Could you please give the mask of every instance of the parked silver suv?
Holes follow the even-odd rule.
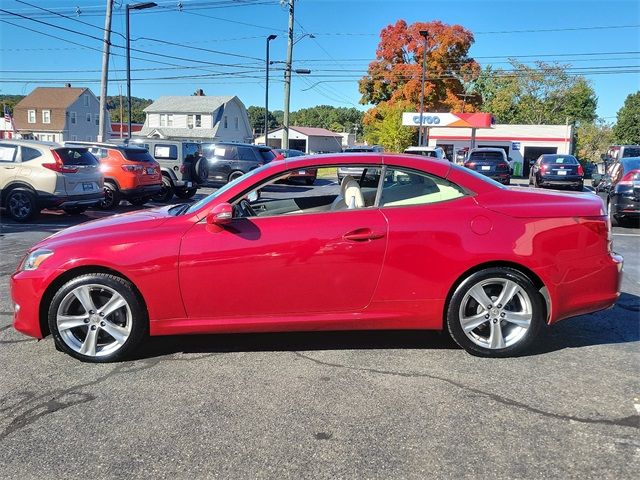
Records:
[[[85,148],[64,146],[58,143],[20,140],[1,140],[0,145],[0,205],[11,218],[19,222],[25,222],[31,219],[43,209],[61,209],[70,214],[83,213],[87,208],[100,202],[104,198],[103,179],[98,160]]]

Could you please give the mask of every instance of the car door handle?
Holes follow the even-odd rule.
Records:
[[[361,242],[373,240],[378,239],[384,237],[384,233],[374,232],[368,228],[363,228],[354,230],[343,235],[343,239],[351,241]]]

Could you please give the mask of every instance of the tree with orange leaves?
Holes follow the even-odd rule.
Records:
[[[448,25],[439,21],[419,22],[409,25],[403,20],[398,20],[395,24],[386,26],[381,32],[375,60],[369,64],[368,74],[359,81],[359,90],[362,95],[361,103],[376,105],[365,114],[364,124],[370,125],[383,119],[385,111],[400,104],[419,109],[421,94],[422,64],[425,53],[424,40],[419,31],[428,31],[427,48],[427,74],[424,91],[424,111],[459,112],[474,112],[481,101],[480,95],[468,97],[466,87],[480,73],[480,65],[468,56],[468,51],[474,41],[473,33],[459,25]]]

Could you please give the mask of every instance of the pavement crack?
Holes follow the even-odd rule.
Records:
[[[467,391],[471,392],[507,406],[520,409],[549,418],[566,421],[570,421],[587,424],[595,424],[628,427],[638,429],[640,429],[640,415],[632,415],[625,417],[611,419],[601,418],[603,419],[594,418],[580,417],[549,412],[509,398],[468,386],[450,379],[430,374],[414,372],[401,372],[363,367],[357,367],[335,363],[327,362],[313,358],[302,353],[295,351],[293,353],[299,357],[315,363],[319,365],[365,372],[383,375],[387,375],[411,378],[427,378],[445,383]]]

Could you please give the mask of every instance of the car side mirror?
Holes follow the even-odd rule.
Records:
[[[216,225],[221,226],[229,224],[233,219],[233,208],[231,204],[227,203],[221,203],[212,208],[210,212],[207,215],[206,220],[207,224],[212,225]]]

